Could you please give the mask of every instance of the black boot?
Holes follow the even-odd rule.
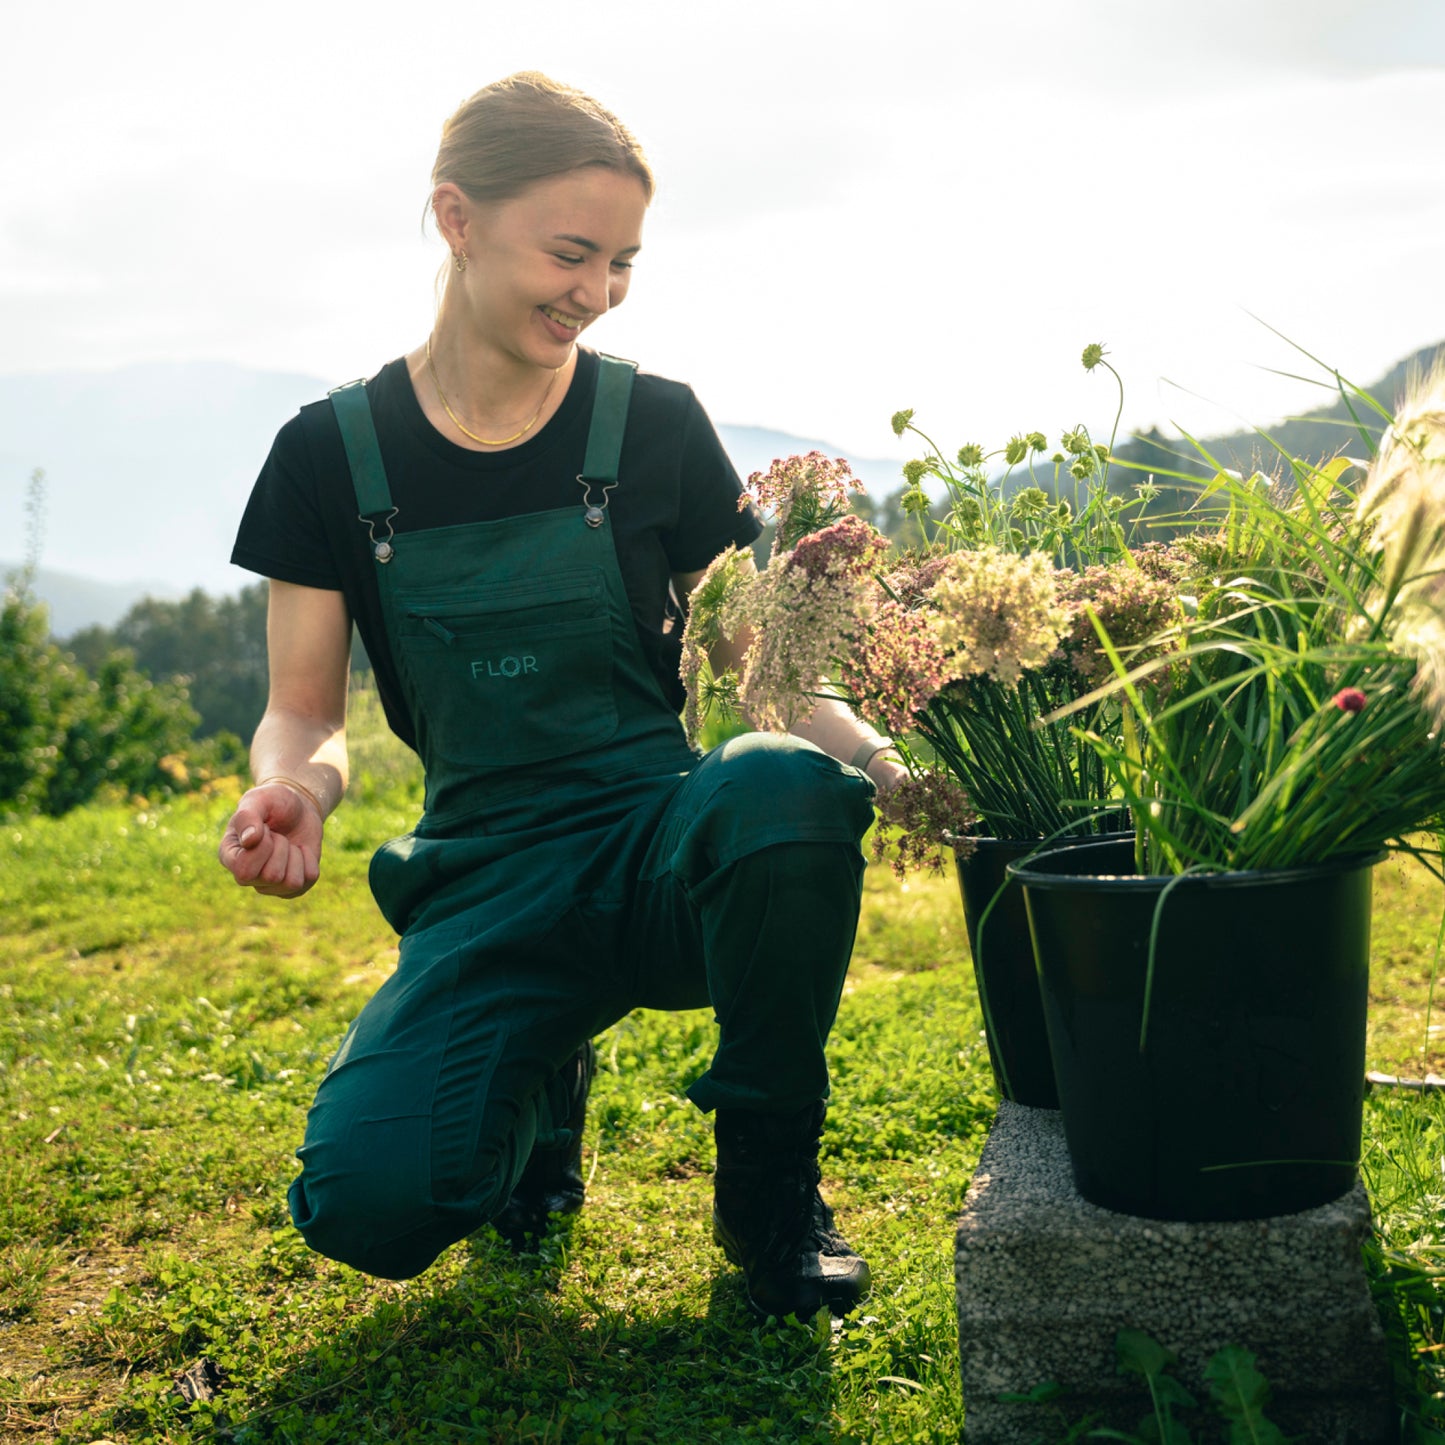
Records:
[[[772,1114],[719,1108],[714,1122],[717,1157],[713,1218],[714,1238],[730,1261],[744,1270],[749,1301],[759,1314],[809,1319],[825,1306],[838,1316],[850,1312],[868,1293],[872,1279],[867,1265],[834,1229],[833,1213],[818,1192],[820,1174],[817,1159],[826,1106],[821,1100],[793,1114]]]
[[[509,1201],[491,1223],[514,1250],[526,1248],[528,1236],[539,1237],[545,1233],[550,1215],[573,1215],[583,1207],[585,1187],[582,1171],[582,1139],[588,1096],[596,1065],[596,1050],[588,1040],[547,1084],[556,1112],[566,1109],[565,1126],[569,1137],[563,1142],[534,1147]]]

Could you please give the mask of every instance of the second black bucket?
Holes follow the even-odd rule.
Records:
[[[1312,1208],[1346,1193],[1356,1178],[1362,1123],[1372,869],[1379,856],[1356,856],[1300,868],[1173,877],[1134,877],[1131,844],[1104,842],[1035,855],[1013,869],[1029,916],[1065,1131],[1076,1183],[1086,1200],[1126,1213],[1170,1220],[1224,1220],[1265,1217]]]
[[[973,849],[966,857],[955,848],[954,858],[977,988],[983,1013],[990,1060],[1000,1094],[1010,1101],[1035,1107],[1057,1109],[1059,1104],[1022,889],[1006,876],[1009,865],[1023,860],[1040,847],[1042,842],[985,837],[972,839]]]

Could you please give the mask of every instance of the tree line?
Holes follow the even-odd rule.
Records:
[[[176,602],[143,597],[112,627],[93,625],[71,635],[64,645],[78,665],[91,673],[117,654],[128,655],[136,668],[152,680],[183,689],[197,717],[194,734],[198,739],[230,735],[247,745],[263,713],[267,697],[266,584],[259,581],[233,596],[213,597],[199,588]]]
[[[246,746],[264,708],[266,691],[265,586],[259,583],[236,598],[213,599],[198,590],[178,604],[145,599],[133,607],[115,628],[91,626],[62,644],[51,638],[48,608],[35,596],[34,583],[44,529],[45,473],[35,471],[26,490],[26,561],[0,584],[0,813],[60,815],[97,797],[165,796],[197,787],[212,778],[241,771]]]
[[[268,687],[266,634],[267,584],[262,580],[231,596],[214,597],[198,588],[179,601],[142,598],[113,626],[91,625],[59,643],[50,637],[48,610],[33,594],[31,563],[7,579],[0,609],[0,811],[63,813],[108,789],[149,797],[184,790],[215,776],[244,771],[247,749],[266,706]],[[369,662],[358,640],[353,645],[352,673],[369,672]]]
[[[245,758],[240,739],[225,730],[200,739],[200,715],[191,704],[184,682],[152,679],[136,665],[134,655],[122,647],[108,651],[86,666],[50,637],[48,610],[33,594],[29,569],[23,568],[7,580],[0,603],[0,813],[59,815],[100,796],[166,796],[193,788],[215,776],[237,772]]]

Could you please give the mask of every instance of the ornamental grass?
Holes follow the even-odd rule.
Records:
[[[1438,368],[1413,386],[1388,428],[1368,463],[1340,456],[1318,466],[1288,457],[1276,477],[1218,472],[1203,494],[1228,503],[1224,525],[1184,535],[1169,550],[1184,615],[1155,638],[1156,656],[1133,661],[1114,645],[1102,613],[1091,618],[1114,674],[1094,693],[1053,715],[1056,722],[1071,716],[1082,741],[1094,750],[1134,817],[1141,873],[1287,868],[1389,847],[1421,851],[1418,834],[1439,834],[1445,814],[1445,762],[1440,745],[1445,686],[1445,371]],[[1087,710],[1103,697],[1123,701],[1117,735],[1098,728]]]

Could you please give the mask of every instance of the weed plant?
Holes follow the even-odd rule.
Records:
[[[393,967],[396,941],[364,896],[366,863],[377,841],[410,826],[418,798],[403,750],[378,758],[329,827],[321,885],[289,905],[235,888],[213,859],[235,786],[155,807],[139,802],[8,824],[0,834],[0,1121],[0,1442],[25,1442],[454,1442],[955,1442],[962,1428],[952,1265],[953,1223],[996,1106],[954,883],[870,870],[854,965],[833,1039],[834,1104],[822,1162],[827,1190],[876,1276],[874,1297],[845,1322],[757,1322],[709,1233],[711,1128],[681,1093],[708,1056],[715,1033],[707,1012],[631,1015],[604,1036],[585,1146],[590,1198],[583,1213],[520,1259],[483,1228],[413,1282],[375,1281],[308,1252],[286,1217],[285,1194],[311,1094],[349,1019]],[[1445,1381],[1445,1296],[1438,1229],[1445,1122],[1437,1096],[1389,1090],[1370,1097],[1364,1169],[1381,1226],[1370,1263],[1391,1338],[1400,1400],[1415,1440],[1431,1440]],[[1408,859],[1380,868],[1382,930],[1377,955],[1371,1066],[1421,1076],[1440,1062],[1424,1030],[1437,919],[1429,883]]]

